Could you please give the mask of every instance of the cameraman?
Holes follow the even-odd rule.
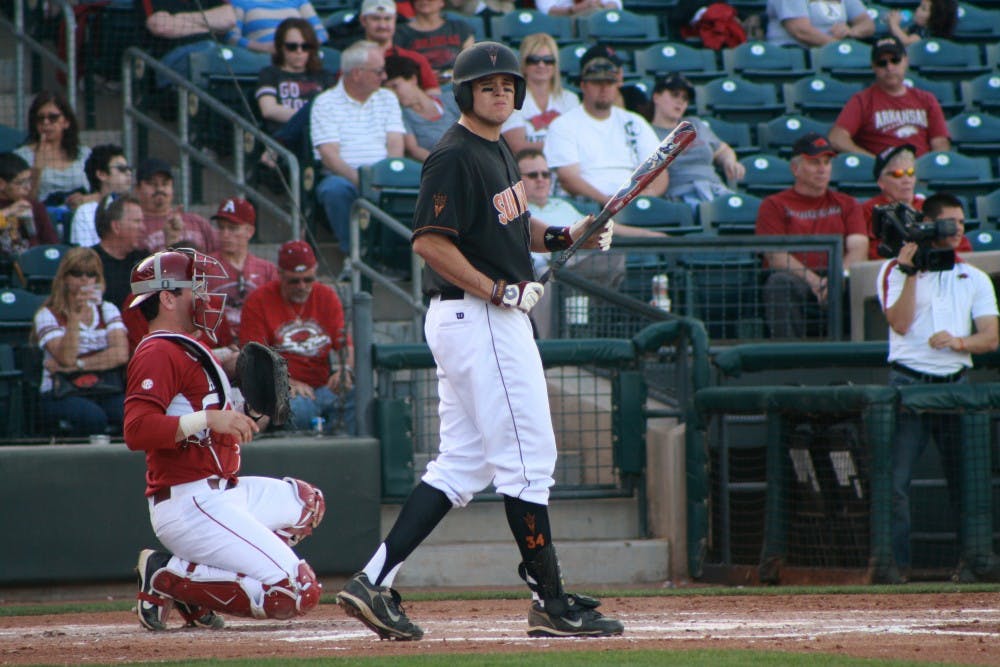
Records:
[[[919,248],[918,243],[906,242],[897,257],[885,263],[877,279],[878,298],[889,324],[889,384],[896,387],[924,383],[966,383],[965,371],[972,366],[971,354],[994,351],[998,345],[998,307],[991,280],[984,272],[956,258],[952,269],[937,271],[916,270],[913,259]],[[948,486],[950,506],[954,516],[959,517],[959,498],[961,430],[958,414],[917,414],[900,411],[892,452],[892,544],[894,559],[905,582],[911,564],[910,541],[910,486],[913,467],[927,445],[928,436],[933,435],[939,451]],[[922,207],[927,220],[954,220],[958,229],[953,235],[926,242],[934,249],[953,250],[959,247],[964,232],[964,213],[960,201],[951,194],[939,193],[928,198]]]

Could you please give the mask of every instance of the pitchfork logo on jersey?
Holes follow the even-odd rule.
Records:
[[[439,217],[442,212],[446,206],[448,197],[442,193],[438,193],[433,195],[433,205],[435,218]]]
[[[495,68],[497,61],[499,51],[497,47],[492,47],[488,47],[487,52],[492,64]]]
[[[498,214],[498,222],[504,226],[520,217],[528,212],[528,204],[523,182],[519,180],[516,184],[507,188],[501,192],[493,196],[493,204]]]

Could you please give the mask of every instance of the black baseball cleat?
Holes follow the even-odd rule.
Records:
[[[597,600],[587,596],[567,594],[562,601],[563,604],[553,604],[552,607],[560,607],[560,613],[547,612],[542,602],[534,601],[530,609],[528,621],[529,625],[528,635],[534,637],[610,636],[623,634],[624,625],[618,620],[606,617],[595,609],[601,603]]]
[[[169,553],[144,548],[140,553],[136,568],[138,583],[137,603],[136,608],[140,624],[147,629],[153,631],[167,630],[166,621],[173,606],[174,602],[171,598],[156,593],[152,588],[151,580],[155,573],[166,565],[170,558]]]
[[[186,627],[202,627],[217,630],[225,627],[225,622],[223,618],[212,610],[206,609],[198,605],[194,605],[178,600],[174,600],[174,604],[178,611],[186,622]]]
[[[337,603],[344,609],[347,614],[358,619],[383,639],[410,641],[420,640],[424,634],[421,628],[409,621],[401,606],[401,597],[395,590],[388,587],[373,585],[363,571],[351,578],[340,592],[336,596]]]

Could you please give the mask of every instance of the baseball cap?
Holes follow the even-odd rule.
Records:
[[[904,144],[897,146],[893,146],[885,149],[876,156],[873,168],[873,177],[877,180],[887,165],[900,153],[907,151],[916,156],[917,150],[915,146],[911,144]]]
[[[278,254],[278,264],[280,268],[286,271],[297,272],[302,272],[316,266],[317,262],[311,246],[304,241],[297,240],[287,242],[280,247]]]
[[[792,156],[802,155],[810,157],[818,157],[824,155],[836,155],[837,153],[829,142],[827,138],[820,134],[815,132],[810,132],[799,138],[794,144],[792,148]]]
[[[137,182],[147,181],[157,174],[164,174],[173,180],[172,166],[164,160],[157,158],[148,158],[139,165],[136,174]]]
[[[611,47],[605,44],[598,43],[588,49],[580,58],[581,81],[618,81],[618,69],[623,65],[623,61]]]
[[[694,87],[688,79],[682,74],[678,72],[671,72],[656,80],[653,91],[654,94],[662,92],[664,90],[673,90],[671,91],[683,90],[688,93],[689,101],[694,101],[695,91]]]
[[[254,226],[256,217],[253,205],[245,199],[232,197],[222,201],[216,214],[212,216],[213,220],[221,219],[234,224],[240,224]]]
[[[361,6],[360,14],[363,16],[374,14],[385,14],[396,15],[396,6],[394,0],[364,0]]]
[[[901,41],[893,35],[889,35],[881,38],[876,41],[872,47],[871,54],[872,63],[876,61],[883,55],[889,55],[902,57],[906,55],[906,51]]]

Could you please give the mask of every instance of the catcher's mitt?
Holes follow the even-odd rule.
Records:
[[[268,347],[256,342],[249,342],[242,348],[237,359],[236,372],[244,399],[251,415],[267,415],[272,425],[279,426],[287,421],[290,411],[290,386],[286,359]]]

